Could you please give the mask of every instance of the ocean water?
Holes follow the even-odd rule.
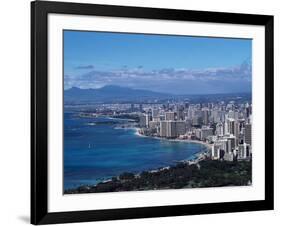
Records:
[[[199,153],[206,150],[206,146],[195,143],[190,143],[178,142],[138,136],[134,129],[121,129],[119,125],[127,121],[108,118],[80,118],[74,113],[64,113],[64,189],[73,188],[85,184],[93,185],[99,182],[119,175],[124,172],[130,172],[137,173],[146,170],[151,170],[167,166],[176,164],[177,161],[194,158]]]

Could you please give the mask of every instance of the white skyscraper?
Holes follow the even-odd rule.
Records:
[[[235,120],[233,118],[229,118],[227,119],[228,127],[228,133],[234,135],[235,133]]]
[[[216,128],[216,135],[219,136],[223,136],[224,134],[224,128],[223,123],[217,123]]]
[[[150,114],[147,114],[145,115],[146,119],[146,127],[149,127],[149,123],[151,120],[152,119]]]

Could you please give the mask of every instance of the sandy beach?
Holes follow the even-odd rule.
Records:
[[[211,144],[201,141],[197,140],[181,139],[169,139],[161,137],[148,136],[144,135],[139,132],[139,129],[135,128],[135,134],[142,137],[152,138],[162,140],[173,142],[179,142],[192,143],[196,143],[201,144],[205,146],[210,150],[211,150],[212,146]]]

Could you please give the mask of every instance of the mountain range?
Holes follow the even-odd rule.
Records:
[[[156,98],[161,99],[169,98],[173,96],[172,94],[163,93],[146,90],[136,89],[125,87],[110,85],[101,88],[95,89],[89,88],[91,89],[82,89],[75,87],[73,87],[64,91],[64,99],[65,103],[101,103],[112,102],[133,101],[142,101],[154,99]]]
[[[187,100],[191,103],[208,102],[228,101],[232,100],[237,101],[241,101],[245,100],[250,101],[252,97],[250,92],[236,93],[228,93],[206,94],[180,95],[167,93],[157,92],[146,90],[139,89],[135,89],[113,85],[108,85],[101,88],[95,89],[84,89],[73,87],[64,91],[64,103],[67,104],[104,103],[112,103],[131,102],[135,103],[146,102],[154,102],[157,98],[157,101],[174,99],[179,100]]]

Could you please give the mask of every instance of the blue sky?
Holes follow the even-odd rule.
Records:
[[[70,31],[64,31],[64,63],[65,85],[65,89],[75,86],[82,88],[99,88],[106,85],[111,85],[128,86],[132,88],[145,89],[162,92],[168,88],[177,89],[174,93],[185,94],[192,93],[247,92],[251,90],[251,67],[252,41],[244,39],[236,39],[159,35],[126,34],[122,33],[94,32]]]

